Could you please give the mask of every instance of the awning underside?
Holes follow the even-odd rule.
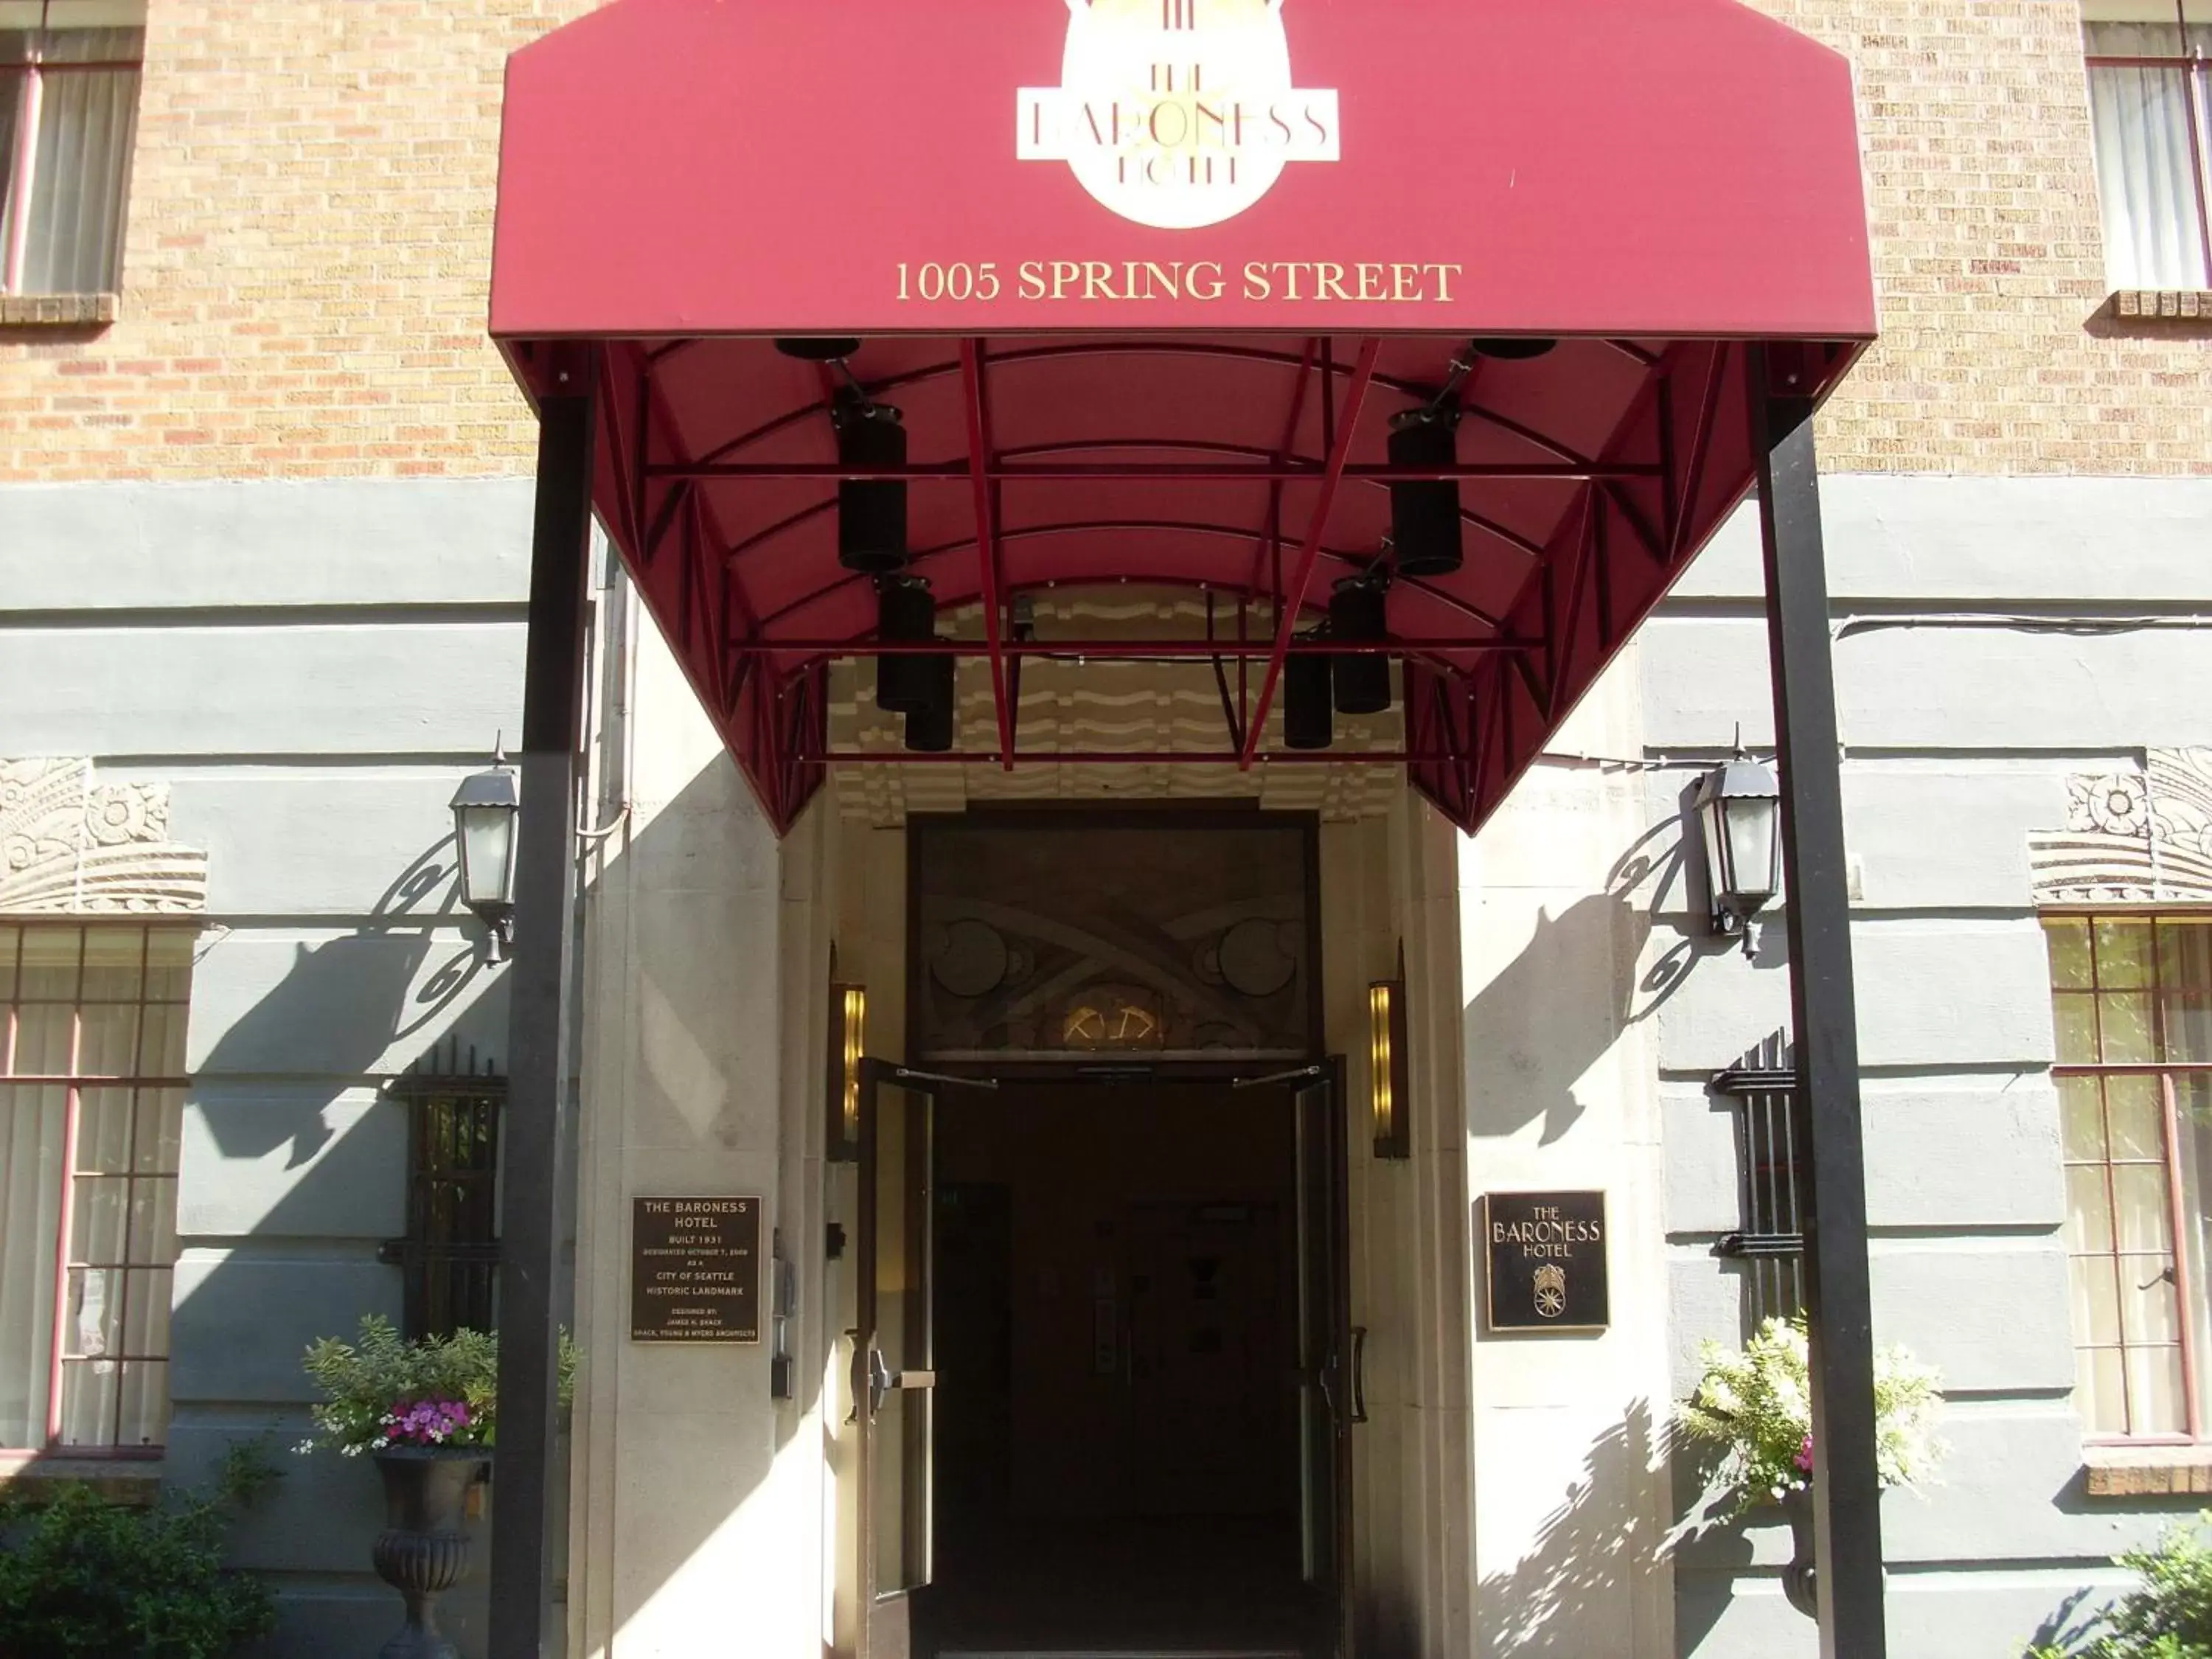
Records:
[[[1583,691],[1751,484],[1749,342],[1571,338],[1526,362],[1471,355],[1465,339],[1181,336],[881,338],[863,343],[849,371],[788,357],[763,338],[514,344],[516,368],[535,386],[596,373],[599,394],[595,503],[653,614],[775,825],[787,830],[837,763],[1006,765],[1069,757],[1024,741],[1017,722],[1019,664],[1040,653],[1193,662],[1224,687],[1218,739],[1126,758],[1245,767],[1326,762],[1329,754],[1285,755],[1271,709],[1294,631],[1322,614],[1334,581],[1385,566],[1392,481],[1450,476],[1459,479],[1467,560],[1455,574],[1392,580],[1388,592],[1389,653],[1402,661],[1403,750],[1339,756],[1395,763],[1452,822],[1472,830],[1493,810]],[[830,747],[830,665],[877,653],[874,586],[839,563],[835,398],[854,381],[905,417],[911,572],[929,580],[942,611],[977,606],[981,627],[945,629],[945,645],[990,675],[991,709],[942,757]],[[1012,620],[1024,594],[1127,583],[1205,591],[1218,602],[1212,643],[1199,627],[1159,641],[1024,637]],[[1434,402],[1445,386],[1462,415],[1456,467],[1393,471],[1385,448],[1392,415]],[[1818,400],[1837,383],[1860,347],[1838,342],[1766,346],[1782,392]]]

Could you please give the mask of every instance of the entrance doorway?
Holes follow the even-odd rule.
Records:
[[[875,1424],[870,1468],[881,1473],[870,1512],[927,1553],[897,1580],[878,1573],[872,1631],[895,1629],[917,1656],[1169,1653],[1325,1657],[1340,1650],[1347,1389],[1342,1386],[1343,1135],[1333,1067],[1312,1066],[1255,1084],[1179,1079],[1003,1081],[992,1089],[942,1085],[880,1066],[871,1109],[900,1116],[896,1148],[863,1173],[900,1269],[878,1273],[879,1329],[906,1346],[873,1370],[922,1380]],[[929,1237],[890,1185],[926,1189]],[[926,1262],[927,1333],[916,1324],[915,1267]],[[928,1455],[916,1455],[925,1399]]]

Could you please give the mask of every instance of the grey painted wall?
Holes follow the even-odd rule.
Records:
[[[1885,1503],[1893,1652],[1902,1659],[2008,1659],[2076,1592],[2118,1582],[2108,1561],[2194,1504],[2086,1497],[2081,1426],[2075,1415],[2047,969],[2027,860],[2028,836],[2064,825],[2068,775],[2137,764],[2146,746],[2212,740],[2212,638],[2205,632],[2203,558],[2212,526],[2212,483],[1851,477],[1824,479],[1850,846],[1859,898],[1855,930],[1878,1340],[1904,1343],[1946,1371],[1951,1455],[1939,1487]],[[1727,747],[1738,720],[1752,744],[1771,744],[1755,514],[1747,510],[1723,533],[1644,631],[1641,653],[1652,877],[1642,892],[1652,930],[1634,1000],[1656,1030],[1664,1112],[1676,1393],[1694,1382],[1698,1340],[1741,1336],[1741,1283],[1711,1246],[1740,1224],[1733,1118],[1705,1081],[1787,1020],[1786,948],[1778,914],[1749,959],[1704,933],[1702,876],[1676,867],[1683,792]],[[1783,1605],[1771,1571],[1789,1553],[1783,1528],[1729,1527],[1688,1540],[1677,1555],[1677,1632],[1685,1654],[1769,1658],[1817,1651],[1812,1628]]]
[[[239,1535],[240,1559],[275,1577],[284,1601],[274,1655],[368,1659],[397,1623],[397,1602],[366,1569],[382,1508],[374,1470],[363,1462],[290,1454],[307,1425],[299,1352],[314,1336],[350,1331],[362,1311],[398,1312],[399,1273],[375,1261],[377,1244],[404,1231],[404,1115],[379,1087],[451,1033],[495,1057],[505,1049],[505,995],[453,891],[449,800],[459,777],[483,765],[497,733],[518,732],[532,486],[522,481],[9,487],[0,502],[0,754],[90,755],[105,775],[171,784],[173,837],[210,853],[209,910],[194,977],[175,1297],[169,1477],[200,1480],[234,1437],[272,1432],[287,1478]],[[481,1650],[482,1576],[454,1600],[449,1626],[469,1653]]]

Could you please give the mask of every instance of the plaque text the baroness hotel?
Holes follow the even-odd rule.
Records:
[[[762,1200],[756,1196],[721,1198],[638,1198],[635,1200],[632,1242],[631,1340],[664,1343],[757,1343],[760,1340],[759,1297]]]

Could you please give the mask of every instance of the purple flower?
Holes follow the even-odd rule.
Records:
[[[1801,1471],[1809,1475],[1814,1470],[1814,1442],[1809,1433],[1804,1437],[1793,1460],[1796,1467]]]

